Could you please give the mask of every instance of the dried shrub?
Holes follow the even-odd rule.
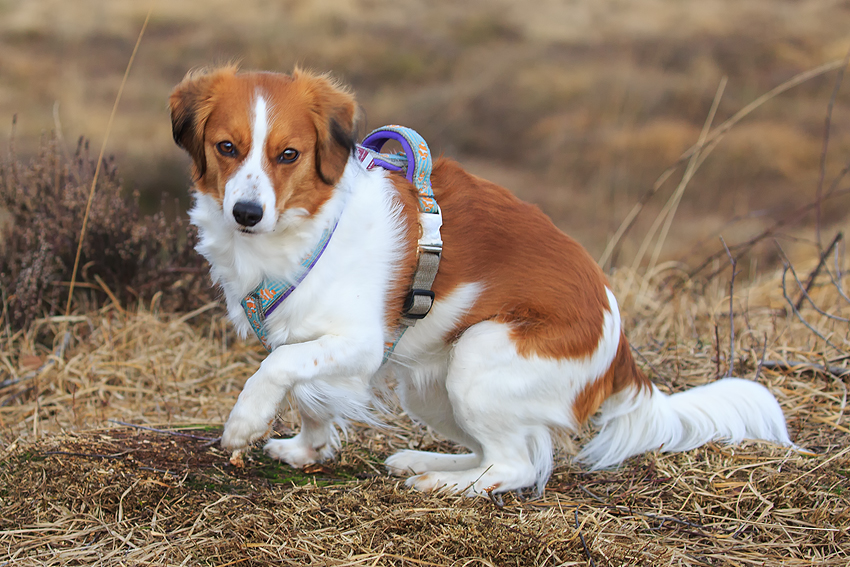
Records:
[[[90,155],[87,141],[81,138],[72,157],[55,138],[45,141],[36,157],[25,164],[11,151],[7,163],[0,163],[0,206],[7,217],[2,227],[2,246],[0,250],[0,287],[3,293],[6,319],[14,328],[24,328],[37,317],[63,312],[71,278],[82,223],[97,161]],[[212,292],[201,258],[194,250],[196,235],[184,216],[171,220],[162,212],[147,216],[140,211],[138,192],[127,195],[123,192],[114,159],[104,159],[97,183],[82,248],[74,305],[77,310],[89,310],[111,300],[109,292],[124,306],[150,299],[161,290],[161,307],[168,310],[190,310],[210,300]]]

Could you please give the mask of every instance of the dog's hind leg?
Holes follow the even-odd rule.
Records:
[[[473,450],[473,453],[461,454],[446,454],[426,451],[406,450],[395,453],[387,459],[385,464],[392,475],[405,476],[436,470],[447,471],[467,470],[478,466],[480,459],[480,445],[458,426],[454,418],[451,404],[444,384],[445,376],[431,381],[421,388],[414,386],[410,380],[404,381],[397,388],[404,409],[412,418],[424,422],[435,431],[448,439]]]
[[[459,338],[454,347],[445,384],[453,420],[466,436],[473,439],[480,461],[473,467],[463,470],[431,470],[409,478],[406,484],[420,490],[444,490],[469,494],[485,494],[491,491],[502,492],[533,486],[541,491],[552,470],[552,445],[551,428],[573,429],[575,425],[570,409],[575,393],[587,380],[588,370],[582,365],[569,366],[548,358],[520,354],[511,337],[511,329],[507,324],[485,321],[470,328]]]

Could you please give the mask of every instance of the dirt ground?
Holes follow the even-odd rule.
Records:
[[[651,456],[633,459],[620,471],[587,473],[568,466],[559,467],[541,498],[511,494],[493,501],[414,493],[383,473],[378,455],[348,444],[338,461],[299,472],[255,454],[245,469],[235,469],[213,443],[216,430],[150,431],[119,427],[58,436],[17,448],[0,464],[3,510],[0,537],[9,565],[265,565],[269,564],[320,565],[847,565],[850,512],[846,498],[850,465],[847,434],[823,439],[822,456],[801,457],[785,449],[750,445],[728,449],[714,444],[681,456]]]
[[[730,447],[715,443],[680,455],[653,453],[630,459],[618,470],[589,472],[572,463],[567,452],[556,455],[556,469],[542,496],[510,493],[492,501],[413,492],[383,470],[382,460],[398,449],[459,450],[401,415],[384,416],[388,428],[353,427],[337,460],[297,472],[254,451],[243,469],[235,469],[214,441],[242,383],[263,357],[257,343],[235,341],[219,307],[192,316],[118,311],[111,306],[69,324],[74,337],[61,360],[38,347],[21,356],[19,380],[6,380],[0,389],[0,510],[0,565],[452,565],[846,565],[850,556],[850,437],[847,416],[847,356],[822,343],[793,313],[784,313],[778,272],[775,277],[736,289],[734,373],[763,383],[777,396],[788,420],[790,436],[804,451],[753,443]],[[613,281],[639,362],[663,391],[678,391],[727,373],[729,361],[726,287],[723,283],[670,293],[671,271],[652,281],[620,273]],[[848,342],[846,324],[804,308],[797,314],[834,345]],[[812,298],[822,309],[847,315],[850,306],[830,284],[814,288]],[[297,417],[285,410],[276,426],[277,435],[293,435]],[[1,352],[28,352],[27,338],[20,335]],[[42,321],[42,332],[62,330],[65,320]]]

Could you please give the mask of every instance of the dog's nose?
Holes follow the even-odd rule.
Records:
[[[256,203],[245,201],[238,201],[233,207],[233,215],[237,223],[246,227],[251,227],[259,223],[263,216],[263,208]]]

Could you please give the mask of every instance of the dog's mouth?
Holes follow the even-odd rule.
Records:
[[[255,235],[256,233],[254,230],[244,227],[239,226],[237,230],[241,233],[244,234],[251,235]]]

